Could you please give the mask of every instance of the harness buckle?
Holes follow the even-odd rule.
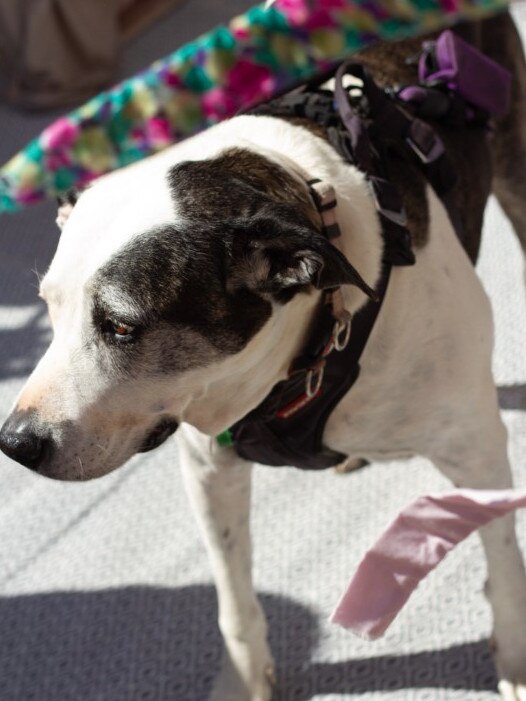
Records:
[[[408,222],[407,217],[405,210],[399,211],[391,210],[378,206],[378,211],[387,219],[401,227],[406,227]]]
[[[377,176],[370,176],[369,180],[377,211],[388,220],[403,228],[407,227],[407,216],[398,192],[391,182]]]
[[[318,393],[321,388],[323,380],[326,361],[323,359],[308,370],[306,377],[305,390],[307,397],[312,398]]]
[[[407,143],[418,157],[425,165],[435,161],[444,154],[445,149],[442,141],[433,128],[416,117],[411,123],[409,130],[409,134],[406,138]]]

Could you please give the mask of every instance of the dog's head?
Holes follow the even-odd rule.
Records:
[[[265,396],[272,378],[259,377],[257,367],[266,366],[277,333],[286,338],[296,333],[279,320],[295,299],[311,299],[319,289],[354,281],[353,271],[344,258],[321,234],[319,219],[305,182],[282,166],[254,152],[233,147],[202,161],[186,161],[174,166],[133,168],[110,176],[85,191],[76,203],[71,200],[58,216],[63,230],[57,253],[40,287],[48,307],[55,338],[27,383],[0,434],[0,447],[7,455],[42,474],[59,479],[86,479],[107,473],[138,452],[150,450],[163,442],[186,419],[210,434],[224,429]],[[209,387],[220,386],[230,375],[238,378],[224,402],[215,407]],[[245,383],[262,386],[247,394]]]

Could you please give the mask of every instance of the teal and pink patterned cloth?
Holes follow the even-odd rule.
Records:
[[[276,0],[269,6],[257,6],[184,46],[137,75],[98,95],[81,107],[53,123],[0,170],[0,212],[12,211],[88,182],[101,175],[155,153],[248,107],[329,69],[351,53],[377,40],[395,40],[450,25],[461,19],[479,18],[504,8],[508,0]]]

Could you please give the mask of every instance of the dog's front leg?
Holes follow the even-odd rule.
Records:
[[[485,591],[493,611],[493,640],[495,647],[495,658],[500,681],[499,688],[503,701],[526,701],[526,575],[523,560],[516,536],[514,515],[498,519],[481,529],[480,533],[487,560],[488,574]],[[436,466],[459,487],[482,489],[504,489],[512,487],[512,477],[507,454],[507,441],[506,430],[495,407],[491,420],[482,422],[476,432],[461,432],[446,439],[432,459]]]
[[[185,484],[206,544],[216,585],[219,609],[219,625],[224,641],[223,665],[212,692],[210,701],[269,701],[272,695],[273,665],[267,639],[267,627],[264,615],[253,588],[251,569],[251,548],[249,527],[251,487],[251,464],[240,459],[232,449],[215,447],[207,437],[187,425],[181,427],[179,440],[181,461]]]

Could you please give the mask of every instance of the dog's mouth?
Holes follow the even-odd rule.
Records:
[[[166,439],[176,431],[178,427],[178,422],[172,419],[167,419],[165,418],[160,421],[148,435],[137,451],[139,453],[144,453],[153,450],[166,441]]]

